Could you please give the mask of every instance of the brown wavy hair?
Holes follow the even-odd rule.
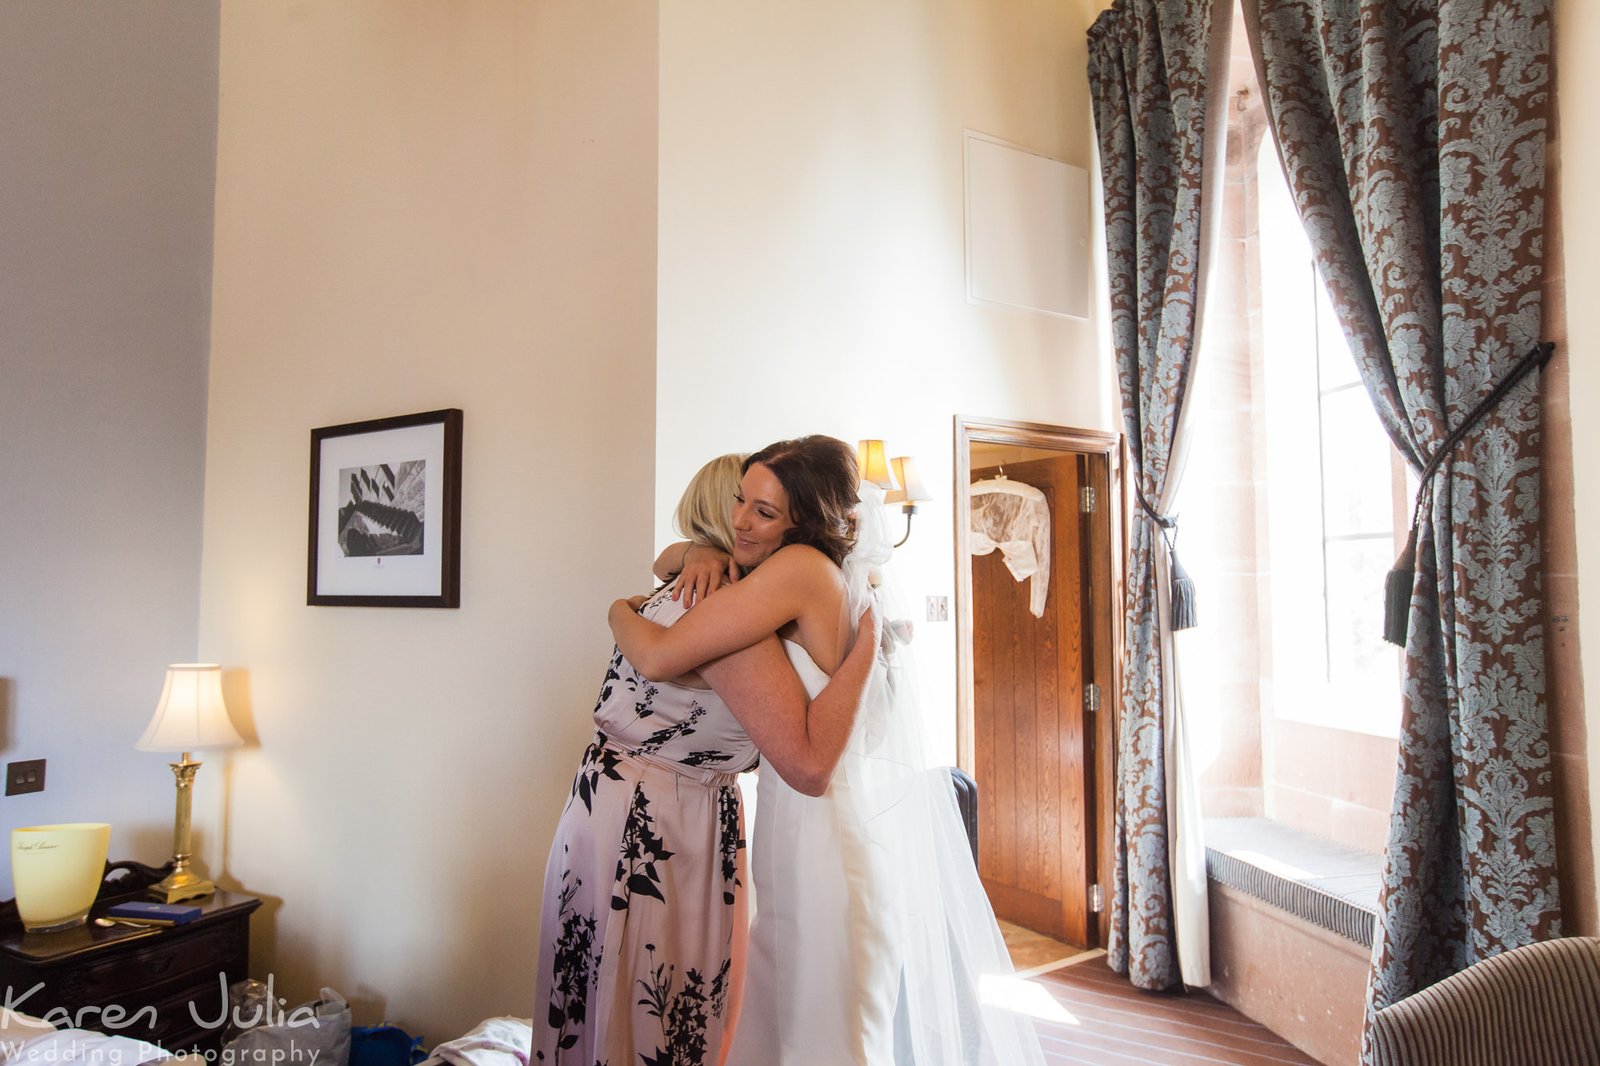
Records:
[[[807,544],[825,553],[838,566],[854,546],[856,535],[852,511],[858,501],[859,474],[855,450],[838,439],[818,434],[797,439],[776,442],[749,456],[743,463],[741,474],[758,462],[770,469],[782,485],[788,497],[788,512],[793,525],[783,536],[783,544]]]

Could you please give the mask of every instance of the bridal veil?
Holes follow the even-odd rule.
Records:
[[[849,748],[835,774],[845,776],[831,815],[841,820],[844,838],[862,841],[862,853],[846,862],[853,912],[849,926],[860,939],[854,948],[871,957],[876,979],[891,984],[887,1002],[893,1004],[892,1063],[922,1066],[1042,1066],[1043,1059],[1031,1018],[1012,1009],[1010,958],[979,878],[948,767],[928,765],[914,666],[905,643],[909,633],[886,568],[893,550],[888,525],[877,487],[866,484],[857,514],[857,545],[844,564],[852,619],[858,618],[869,599],[876,598],[884,621],[882,647]]]

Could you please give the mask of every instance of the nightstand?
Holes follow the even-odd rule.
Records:
[[[52,933],[25,933],[13,914],[0,918],[0,992],[10,1009],[50,1020],[59,1028],[76,1027],[158,1043],[169,1050],[219,1048],[226,1017],[228,986],[248,975],[250,914],[262,904],[258,898],[222,891],[188,903],[201,907],[202,915],[186,925],[168,927],[96,926],[93,921],[112,904],[140,896],[138,891],[102,892],[84,927]]]

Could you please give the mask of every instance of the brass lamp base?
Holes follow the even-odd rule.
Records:
[[[184,752],[180,762],[169,764],[175,776],[176,796],[173,869],[166,878],[148,890],[148,896],[169,903],[211,895],[215,890],[215,884],[194,874],[190,868],[191,852],[191,794],[194,777],[201,763],[191,760],[188,752]]]
[[[187,869],[175,869],[168,877],[148,889],[147,894],[152,898],[169,904],[184,900],[209,896],[217,890],[215,884],[197,876]]]

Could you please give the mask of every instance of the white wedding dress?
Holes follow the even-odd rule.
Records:
[[[904,626],[886,626],[882,652],[844,755],[824,796],[808,797],[793,790],[770,767],[760,773],[750,855],[756,911],[750,931],[743,1004],[726,1066],[1042,1066],[1042,1056],[1030,1017],[1009,1011],[1003,981],[1013,973],[1008,954],[976,870],[947,767],[927,767],[909,675],[895,649]],[[873,593],[868,579],[891,555],[881,503],[869,496],[858,511],[858,543],[845,564],[851,618],[858,618]],[[800,645],[784,641],[785,651],[813,697],[828,680]]]

